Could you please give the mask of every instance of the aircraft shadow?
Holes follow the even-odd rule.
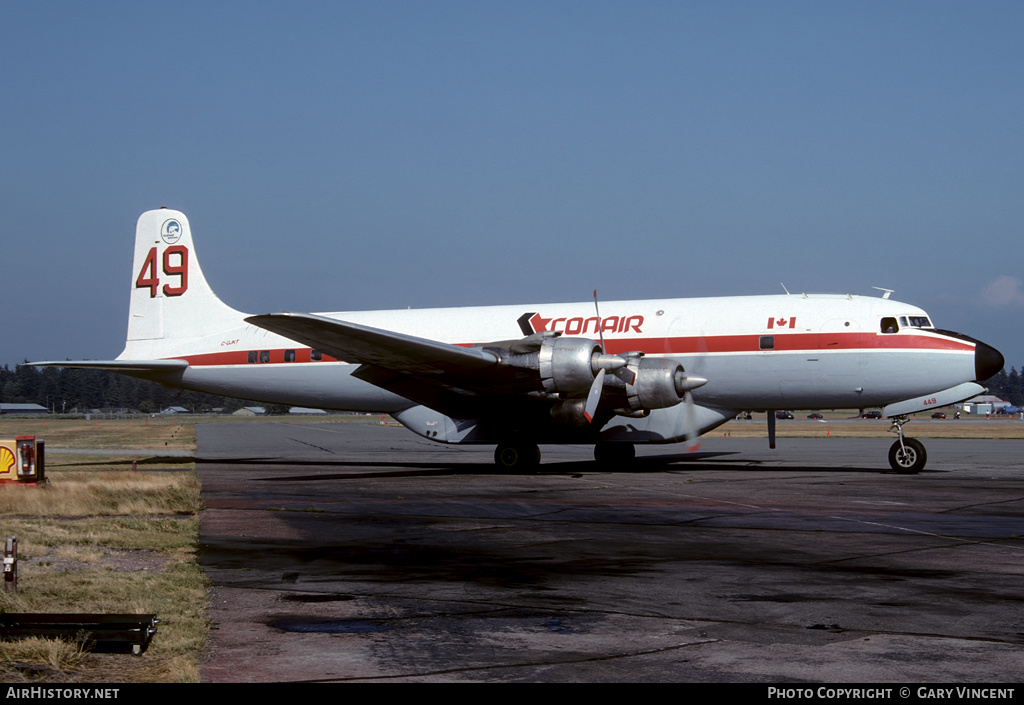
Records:
[[[890,468],[814,465],[808,466],[786,465],[770,465],[748,460],[730,462],[729,457],[739,454],[733,451],[714,452],[690,452],[637,457],[630,466],[617,469],[600,466],[592,459],[546,462],[537,467],[525,469],[503,469],[489,462],[453,463],[449,462],[391,461],[304,460],[281,458],[197,458],[195,463],[205,465],[239,465],[251,467],[291,469],[305,468],[370,469],[369,472],[345,472],[279,476],[253,479],[259,482],[291,482],[360,479],[382,477],[421,477],[455,475],[526,476],[592,472],[622,474],[660,473],[693,471],[777,473],[781,472],[816,473],[827,471],[880,474],[896,474]]]

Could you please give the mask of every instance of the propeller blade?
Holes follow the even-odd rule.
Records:
[[[696,451],[699,447],[699,432],[697,428],[696,414],[692,395],[688,390],[684,397],[684,403],[685,405],[684,414],[686,446],[689,452]]]
[[[597,293],[596,288],[593,292],[595,306],[595,310],[597,318],[597,325],[602,352],[606,350],[603,335],[603,325],[601,316],[599,311]]]
[[[637,374],[631,369],[627,367],[620,367],[620,368],[613,370],[613,374],[628,385],[635,385]]]
[[[606,370],[602,368],[598,372],[590,389],[585,406],[584,415],[588,423],[592,423],[595,414],[603,392],[603,386]]]

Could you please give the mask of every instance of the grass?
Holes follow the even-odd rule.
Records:
[[[190,458],[141,458],[140,466],[161,471],[130,473],[130,457],[46,453],[49,485],[38,487],[0,486],[0,539],[18,536],[18,593],[0,592],[0,611],[13,612],[155,613],[161,620],[156,635],[144,656],[87,653],[79,644],[42,639],[0,642],[0,681],[9,682],[198,682],[198,661],[205,648],[209,625],[206,619],[206,580],[196,561],[201,490]],[[125,421],[101,421],[99,428],[79,420],[50,421],[0,420],[0,437],[35,435],[54,447],[141,449],[145,444],[185,450],[194,447],[194,426],[166,421],[147,426]]]
[[[39,418],[0,419],[0,438],[12,438],[17,435],[32,435],[45,440],[48,448],[98,449],[145,449],[166,448],[170,450],[195,450],[194,421],[190,418],[183,419],[161,417],[149,418],[86,420],[82,418],[55,419]]]

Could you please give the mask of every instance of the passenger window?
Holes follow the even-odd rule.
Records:
[[[284,362],[295,362],[295,350],[285,350],[284,355]]]
[[[759,349],[764,350],[770,350],[774,349],[774,336],[760,336],[759,341]]]
[[[252,364],[257,362],[257,351],[248,351],[247,356],[247,363]]]
[[[270,350],[265,350],[263,351],[259,351],[259,363],[270,363]]]
[[[312,349],[310,353],[310,359],[314,362],[322,360],[322,354],[319,350]]]
[[[896,318],[892,317],[886,317],[881,319],[881,332],[887,334],[896,333],[899,329]]]

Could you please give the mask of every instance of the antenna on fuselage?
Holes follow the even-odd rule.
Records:
[[[783,283],[780,282],[780,287],[781,285],[787,295],[790,295],[790,293]]]
[[[887,289],[879,287],[871,287],[884,292],[882,298],[885,299],[889,299],[894,290]]]

